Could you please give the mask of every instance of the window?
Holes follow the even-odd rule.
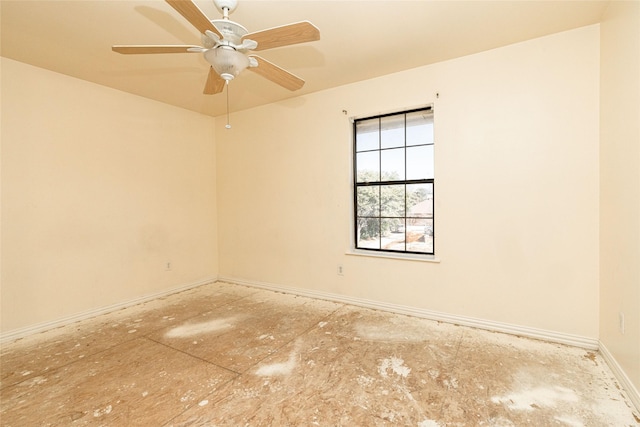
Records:
[[[356,249],[397,253],[434,254],[434,148],[433,111],[431,107],[354,120],[354,225]]]

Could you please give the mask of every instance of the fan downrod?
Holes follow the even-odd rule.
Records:
[[[213,0],[216,7],[223,15],[223,19],[228,19],[228,15],[233,12],[236,8],[238,3],[238,0]]]

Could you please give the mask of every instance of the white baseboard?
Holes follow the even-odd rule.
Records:
[[[455,315],[419,308],[388,303],[326,292],[298,288],[221,276],[217,280],[226,282],[314,298],[337,302],[401,314],[465,326],[531,338],[583,348],[594,351],[599,349],[599,343],[597,339],[517,325],[463,316]]]
[[[84,320],[104,314],[146,302],[172,294],[180,292],[209,283],[215,282],[217,277],[210,277],[194,282],[182,285],[163,291],[136,298],[128,301],[94,309],[79,313],[52,321],[42,323],[10,331],[0,334],[0,344],[52,329],[70,324],[79,321]]]
[[[639,392],[625,372],[604,344],[600,340],[599,349],[601,354],[619,382],[621,383],[622,387],[634,405],[637,411],[640,412],[640,394]]]

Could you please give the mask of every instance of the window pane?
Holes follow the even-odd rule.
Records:
[[[399,149],[381,150],[381,181],[401,180],[405,180],[405,170],[404,147]]]
[[[356,122],[356,152],[379,149],[379,119],[375,118]]]
[[[407,141],[406,145],[409,146],[413,145],[430,144],[434,143],[433,130],[433,114],[429,111],[420,111],[407,114],[407,124],[406,135]]]
[[[403,147],[404,145],[405,132],[404,125],[404,114],[398,115],[383,117],[380,119],[381,137],[381,148],[386,148]]]
[[[357,231],[358,241],[355,245],[360,248],[376,249],[380,249],[380,218],[358,218],[357,221],[358,233]]]
[[[407,251],[426,253],[433,253],[433,219],[421,219],[407,219]]]
[[[371,152],[356,153],[357,171],[357,182],[374,182],[380,180],[380,163],[379,159],[380,153],[379,151],[375,151]]]
[[[405,217],[405,188],[404,183],[400,185],[387,185],[381,186],[380,196],[381,206],[381,217]]]
[[[380,202],[379,195],[380,187],[378,186],[357,187],[357,216],[362,217],[380,217]]]
[[[381,249],[399,251],[405,251],[405,242],[404,221],[397,219],[387,219],[383,218],[381,221],[382,236],[381,241]]]
[[[433,184],[411,184],[407,186],[407,216],[417,218],[433,218]]]
[[[416,179],[427,179],[434,178],[433,157],[433,145],[409,147],[407,149],[407,180]]]

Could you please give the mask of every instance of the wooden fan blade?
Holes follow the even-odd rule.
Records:
[[[293,91],[301,88],[305,83],[305,81],[291,73],[268,61],[258,56],[250,55],[258,61],[258,67],[249,67],[248,69],[285,88]]]
[[[250,39],[256,41],[258,44],[256,51],[264,50],[284,46],[301,43],[320,40],[320,30],[308,21],[302,21],[300,22],[272,28],[248,34],[243,37],[243,39]]]
[[[225,80],[216,73],[212,66],[210,67],[209,73],[203,93],[209,95],[220,93],[224,88],[225,84]]]
[[[164,0],[178,12],[202,34],[204,34],[206,30],[210,30],[222,38],[222,34],[218,30],[197,6],[190,0]]]
[[[199,46],[181,45],[116,45],[112,47],[112,51],[123,54],[148,54],[171,53],[194,53],[187,49],[194,48],[199,49]]]

